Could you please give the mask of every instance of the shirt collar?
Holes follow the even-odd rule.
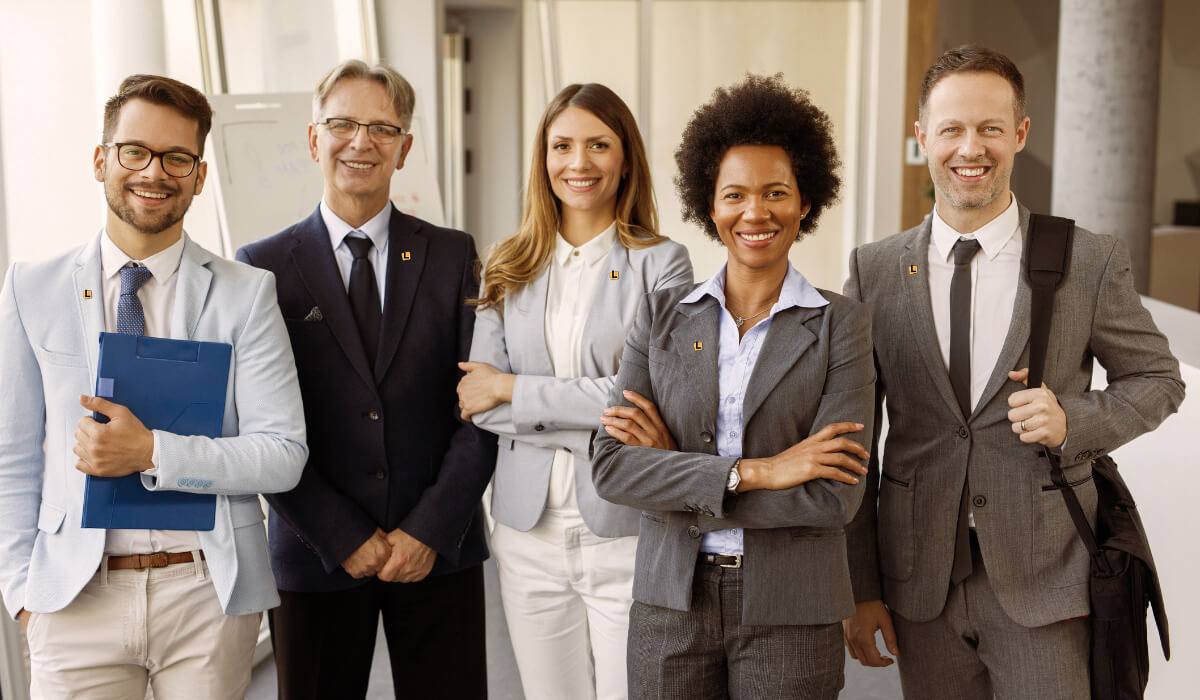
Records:
[[[769,312],[772,316],[779,311],[793,307],[820,308],[829,303],[807,279],[792,266],[789,262],[779,299]],[[680,302],[689,304],[699,302],[705,296],[711,296],[723,307],[725,303],[724,289],[726,277],[727,262],[713,277],[699,285]]]
[[[561,266],[566,264],[572,252],[578,250],[580,256],[586,265],[592,265],[606,257],[611,250],[616,238],[616,220],[602,232],[583,245],[576,248],[567,242],[560,233],[556,237],[555,248],[553,254],[555,262]]]
[[[1011,195],[1010,205],[1000,214],[974,232],[960,233],[951,228],[938,214],[935,206],[933,213],[931,239],[941,260],[949,261],[954,244],[961,238],[974,238],[979,241],[983,254],[992,261],[1008,243],[1019,228],[1019,209],[1015,195]]]
[[[390,218],[392,207],[390,202],[384,206],[382,210],[357,229],[351,226],[332,211],[323,198],[320,207],[320,212],[330,237],[331,244],[334,249],[338,248],[349,233],[356,230],[364,234],[370,239],[377,250],[382,251],[386,248],[390,226]]]
[[[110,278],[119,275],[119,270],[130,262],[137,262],[149,269],[153,278],[160,284],[165,283],[178,269],[181,260],[186,234],[180,236],[179,240],[163,250],[143,260],[134,260],[123,251],[114,243],[105,230],[100,239],[101,267],[103,276]]]

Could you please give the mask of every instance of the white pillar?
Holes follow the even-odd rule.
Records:
[[[1152,224],[1163,7],[1162,0],[1061,0],[1052,197],[1052,213],[1075,219],[1083,228],[1123,238],[1130,250],[1137,289],[1144,293],[1148,288],[1150,241]]]
[[[161,75],[166,74],[165,29],[162,0],[92,0],[92,73],[99,114],[102,114],[103,103],[116,92],[122,80],[130,74],[147,73]],[[176,37],[179,41],[196,42],[195,36]]]

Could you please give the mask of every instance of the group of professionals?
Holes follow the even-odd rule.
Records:
[[[240,264],[209,254],[183,234],[182,217],[206,179],[202,152],[212,113],[202,94],[170,78],[131,75],[108,103],[94,170],[110,206],[103,230],[85,245],[48,262],[13,265],[0,299],[0,594],[28,633],[35,698],[141,698],[148,683],[159,698],[235,698],[245,693],[262,610],[268,611],[281,698],[363,698],[381,615],[397,698],[486,697],[482,561],[489,555],[481,498],[488,483],[500,592],[525,695],[531,700],[642,698],[836,698],[843,685],[844,645],[866,666],[891,664],[874,642],[880,630],[908,698],[1087,698],[1088,561],[1038,448],[1055,449],[1089,516],[1096,510],[1090,460],[1157,426],[1184,398],[1177,362],[1134,291],[1127,251],[1115,239],[1077,230],[1050,342],[1045,386],[1025,387],[1030,293],[1021,273],[1030,215],[1008,188],[1012,164],[1029,133],[1021,74],[1006,56],[971,45],[943,53],[925,75],[915,133],[928,161],[937,204],[920,226],[854,250],[843,295],[813,287],[789,262],[789,253],[839,196],[839,161],[828,116],[780,77],[749,77],[716,93],[692,115],[675,155],[684,217],[726,248],[726,264],[698,285],[685,249],[660,234],[645,148],[630,110],[609,88],[572,84],[551,101],[538,126],[520,228],[478,258],[471,236],[404,215],[389,203],[389,181],[412,147],[413,88],[391,68],[347,61],[317,86],[307,145],[324,178],[324,197],[309,218],[236,252]],[[98,333],[136,316],[145,334],[228,342],[234,349],[221,439],[149,431],[125,408],[93,397]],[[83,477],[138,474],[145,488],[217,494],[216,526],[209,532],[81,529]],[[1094,360],[1108,370],[1107,389],[1089,390]],[[890,426],[885,447],[877,444],[884,398]],[[266,533],[256,493],[270,504]]]

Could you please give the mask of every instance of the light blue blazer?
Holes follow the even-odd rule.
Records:
[[[470,358],[516,375],[512,401],[473,416],[474,424],[499,435],[499,449],[492,493],[491,514],[498,521],[519,531],[528,531],[538,522],[546,502],[555,448],[568,449],[574,456],[576,498],[584,521],[595,534],[609,538],[638,534],[639,511],[599,499],[592,482],[589,444],[608,400],[626,338],[644,294],[661,289],[693,283],[693,270],[685,247],[669,240],[645,249],[628,249],[617,240],[606,261],[606,270],[592,301],[581,342],[581,378],[556,379],[547,347],[544,329],[549,267],[531,282],[505,298],[501,310],[493,307],[477,312]]]
[[[71,602],[98,568],[102,558],[106,530],[80,528],[85,475],[75,468],[74,437],[77,422],[87,412],[77,403],[80,394],[94,394],[99,332],[105,330],[98,235],[84,246],[45,262],[13,264],[0,293],[0,500],[0,590],[9,613],[15,616],[21,608],[40,613],[56,612]],[[298,481],[307,456],[301,399],[291,348],[277,304],[274,279],[271,273],[217,257],[188,239],[180,263],[170,336],[176,338],[231,343],[234,348],[221,438],[185,437],[159,431],[158,477],[142,476],[144,488],[217,494],[215,529],[198,533],[220,603],[228,615],[265,611],[279,602],[269,564],[262,510],[256,493],[290,490]]]

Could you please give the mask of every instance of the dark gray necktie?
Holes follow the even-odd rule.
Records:
[[[373,245],[370,239],[354,236],[347,236],[344,240],[352,253],[353,258],[348,287],[348,295],[359,332],[370,366],[374,367],[379,340],[382,314],[378,288],[373,267],[369,258]]]
[[[971,295],[971,261],[981,247],[976,239],[958,239],[953,248],[955,266],[950,288],[950,310],[951,332],[949,374],[953,390],[965,420],[971,415],[971,361],[970,344],[972,300]],[[951,575],[951,582],[956,585],[966,579],[972,570],[969,536],[968,480],[965,479],[960,501],[956,533],[954,560]]]
[[[117,305],[117,320],[116,329],[118,333],[142,336],[145,332],[145,321],[143,307],[137,295],[138,290],[152,275],[148,268],[132,262],[120,269],[121,285],[120,294]]]

